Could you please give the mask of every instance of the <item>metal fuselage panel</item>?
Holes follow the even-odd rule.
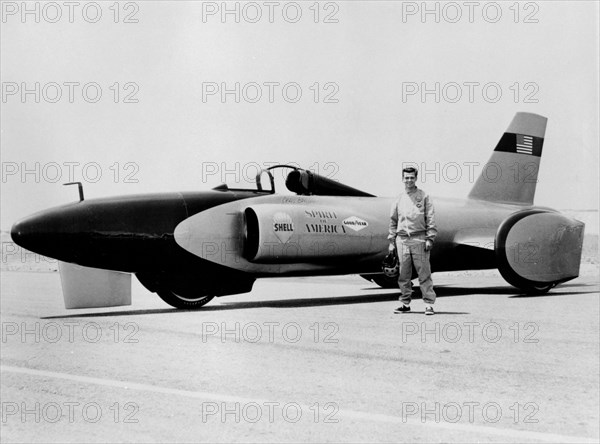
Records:
[[[174,234],[180,224],[211,210],[215,214],[232,208],[239,213],[248,206],[266,204],[281,204],[283,210],[296,204],[313,205],[318,209],[355,208],[359,218],[378,228],[370,234],[370,252],[362,257],[346,258],[324,258],[313,264],[303,261],[295,266],[279,267],[269,264],[258,264],[243,270],[256,276],[367,273],[380,271],[380,263],[387,250],[387,227],[393,198],[312,196],[284,196],[245,191],[210,191],[200,192],[155,194],[84,200],[38,213],[15,224],[11,232],[14,240],[24,248],[63,261],[92,267],[129,272],[176,271],[192,271],[198,273],[225,272],[228,267],[189,251],[176,242]],[[475,245],[470,249],[454,242],[458,233],[481,233],[481,238],[493,242],[493,236],[500,223],[513,212],[526,209],[522,206],[497,204],[472,200],[434,198],[438,234],[431,259],[433,271],[490,268],[495,267],[493,245],[484,247]],[[239,237],[240,233],[219,232],[220,227],[210,224],[189,236]]]
[[[313,196],[288,196],[272,195],[228,203],[190,217],[176,228],[175,241],[190,253],[221,265],[258,276],[275,276],[362,273],[378,273],[384,256],[387,254],[389,217],[393,198]],[[492,268],[496,266],[494,251],[494,238],[498,226],[508,215],[524,208],[520,206],[497,205],[473,200],[435,199],[438,236],[431,260],[433,271]],[[243,220],[249,208],[258,221],[259,228],[252,228],[253,223]],[[244,243],[259,243],[248,258]],[[469,246],[455,242],[458,234],[470,240]],[[248,242],[251,230],[259,231],[259,239]],[[281,234],[281,228],[289,232]],[[299,260],[291,260],[295,255]],[[339,254],[331,254],[332,250]]]
[[[34,214],[16,223],[11,230],[12,239],[24,248],[58,260],[86,266],[126,272],[193,269],[207,265],[204,261],[180,248],[174,241],[173,234],[175,227],[189,216],[223,203],[256,195],[252,192],[242,193],[203,192],[199,193],[173,193],[138,195],[86,200],[57,207]]]

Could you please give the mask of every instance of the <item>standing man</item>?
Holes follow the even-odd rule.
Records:
[[[434,209],[431,199],[426,192],[418,188],[415,184],[418,172],[413,166],[402,169],[402,177],[405,188],[392,205],[390,219],[388,240],[390,241],[389,251],[396,249],[400,266],[398,282],[401,293],[399,300],[403,303],[394,312],[401,313],[410,312],[410,305],[412,298],[412,269],[413,263],[417,271],[425,307],[425,315],[434,315],[433,305],[436,298],[431,277],[430,254],[437,232],[435,224]]]

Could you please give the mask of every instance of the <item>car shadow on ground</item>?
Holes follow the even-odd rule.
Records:
[[[301,298],[261,301],[231,302],[215,305],[209,305],[196,309],[183,309],[169,308],[130,310],[109,311],[41,317],[41,319],[58,319],[73,318],[130,316],[139,315],[196,312],[206,312],[263,308],[301,308],[340,305],[363,304],[368,303],[397,301],[399,295],[398,290],[367,287],[362,290],[369,290],[378,289],[387,293],[363,295],[365,294],[344,296],[329,298]],[[533,296],[524,294],[515,294],[518,290],[509,286],[477,288],[469,287],[458,287],[451,285],[436,285],[435,290],[438,297],[445,297],[477,294],[488,295],[507,295],[511,298],[523,298],[534,297],[538,298],[596,293],[598,289],[591,291],[574,291],[562,292],[555,289],[544,295]],[[418,300],[422,298],[419,288],[414,286],[413,300]],[[597,287],[596,285],[582,284],[570,284],[563,287]],[[465,312],[436,312],[436,315],[451,314],[469,314]],[[405,314],[423,314],[423,311],[413,311]]]
[[[398,299],[397,293],[388,293],[377,295],[356,295],[328,298],[300,298],[276,300],[238,302],[227,302],[223,304],[213,305],[209,305],[196,309],[178,309],[174,308],[116,311],[74,314],[70,315],[45,317],[42,319],[49,319],[79,317],[121,316],[130,315],[156,314],[165,313],[192,312],[204,312],[247,309],[260,308],[299,308],[323,306],[356,304],[380,302],[393,301]]]

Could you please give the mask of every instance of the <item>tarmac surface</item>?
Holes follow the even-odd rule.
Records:
[[[218,298],[199,311],[174,310],[135,282],[132,307],[64,310],[58,273],[3,272],[1,283],[1,346],[2,442],[488,442],[599,442],[600,371],[599,286],[596,264],[591,272],[553,289],[548,295],[533,297],[519,295],[496,272],[433,275],[438,297],[435,317],[424,316],[422,300],[414,299],[411,313],[395,314],[397,291],[381,289],[357,276],[258,280],[250,294]]]

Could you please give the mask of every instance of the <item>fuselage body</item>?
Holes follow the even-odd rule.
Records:
[[[353,214],[353,207],[360,220],[366,220],[369,226],[362,233],[365,250],[352,256],[322,257],[315,261],[286,261],[286,266],[262,263],[238,269],[257,277],[326,274],[375,273],[380,271],[381,261],[387,252],[389,213],[394,198],[322,196],[288,196],[252,191],[209,191],[138,195],[86,200],[57,207],[37,213],[15,224],[12,230],[13,239],[24,248],[52,258],[89,267],[136,273],[166,272],[171,271],[206,274],[227,272],[226,262],[212,260],[205,255],[193,253],[176,240],[174,232],[181,223],[210,211],[227,214],[234,218],[241,218],[245,207],[259,208],[263,205],[281,205],[282,211],[301,205],[301,211],[339,211],[346,208],[346,214]],[[492,203],[468,199],[440,198],[433,197],[438,233],[431,257],[432,271],[496,268],[493,240],[498,226],[512,213],[532,208],[528,206]],[[243,239],[244,233],[228,231],[227,224],[216,226],[207,219],[206,231],[196,225],[197,232],[189,236],[225,239]],[[345,239],[340,231],[314,234],[328,236],[343,245]],[[319,224],[317,219],[314,225],[305,227],[308,232],[318,230]],[[464,238],[474,242],[471,248],[459,239]],[[354,235],[354,231],[340,225],[340,229]],[[322,221],[338,225],[341,221]]]

